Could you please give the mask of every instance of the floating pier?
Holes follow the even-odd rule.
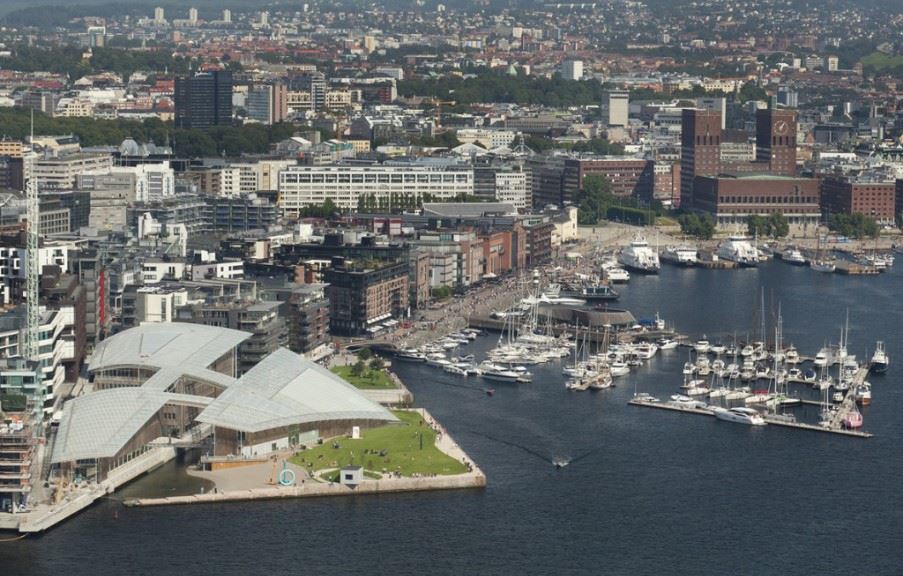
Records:
[[[773,425],[817,432],[836,434],[844,436],[862,438],[870,438],[874,435],[867,432],[846,429],[838,424],[843,420],[841,415],[836,421],[832,420],[832,425],[827,427],[782,419],[772,415],[762,414],[768,425]],[[640,398],[634,398],[629,401],[628,405],[667,410],[704,416],[714,416],[714,409],[701,407],[693,405],[687,405],[670,401],[658,401]],[[836,414],[840,414],[844,410],[840,409]],[[849,398],[853,394],[848,394]]]

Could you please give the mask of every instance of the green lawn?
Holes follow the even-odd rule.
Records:
[[[334,366],[331,370],[354,386],[360,389],[392,389],[396,387],[385,370],[376,371],[368,370],[361,376],[356,376],[351,373],[351,366]]]
[[[362,431],[362,438],[357,440],[342,437],[332,440],[325,440],[323,445],[301,452],[290,460],[295,464],[314,471],[345,466],[351,464],[364,466],[365,470],[378,473],[398,471],[403,477],[418,474],[452,475],[466,472],[466,467],[460,462],[439,451],[435,446],[436,434],[425,424],[421,425],[420,413],[407,411],[392,411],[402,423]],[[339,443],[339,448],[332,447],[334,441]]]

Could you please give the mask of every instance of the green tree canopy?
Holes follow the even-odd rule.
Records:
[[[712,238],[715,232],[716,226],[714,219],[709,213],[687,213],[679,215],[678,219],[682,232],[695,237],[706,240]]]

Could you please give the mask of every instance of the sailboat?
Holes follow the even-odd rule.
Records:
[[[826,258],[821,247],[821,234],[818,230],[816,231],[817,237],[817,254],[816,258],[810,261],[810,267],[817,272],[828,273],[833,273],[836,269],[836,264],[834,258]]]
[[[775,328],[775,348],[773,373],[774,391],[771,398],[766,401],[766,406],[772,409],[774,416],[778,416],[777,411],[779,407],[801,404],[801,398],[789,397],[786,393],[786,377],[781,365],[782,363],[782,356],[779,352],[782,344],[782,316],[779,306],[777,324]],[[781,418],[793,418],[792,415],[782,414]]]

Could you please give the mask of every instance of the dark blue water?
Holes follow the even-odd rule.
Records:
[[[420,404],[429,409],[489,475],[486,490],[151,509],[125,509],[115,502],[103,503],[40,538],[0,544],[2,574],[283,574],[288,573],[465,574],[903,574],[903,495],[903,462],[900,435],[903,393],[896,364],[885,377],[872,377],[874,404],[864,410],[865,428],[877,435],[868,441],[773,427],[755,429],[705,418],[626,406],[635,389],[663,396],[677,392],[685,351],[660,356],[609,391],[577,393],[565,391],[557,364],[535,369],[535,382],[521,386],[494,384],[495,397],[461,386],[462,380],[425,366],[397,366]],[[757,329],[759,290],[764,287],[769,311],[782,303],[785,339],[811,355],[827,341],[837,341],[847,308],[850,315],[851,351],[861,355],[879,339],[885,340],[893,361],[903,362],[899,294],[903,269],[875,278],[828,276],[774,262],[757,270],[717,271],[664,269],[659,277],[636,277],[623,291],[622,303],[640,317],[657,313],[684,332],[717,338],[737,332],[741,338]],[[550,463],[555,456],[580,458],[557,472]]]

